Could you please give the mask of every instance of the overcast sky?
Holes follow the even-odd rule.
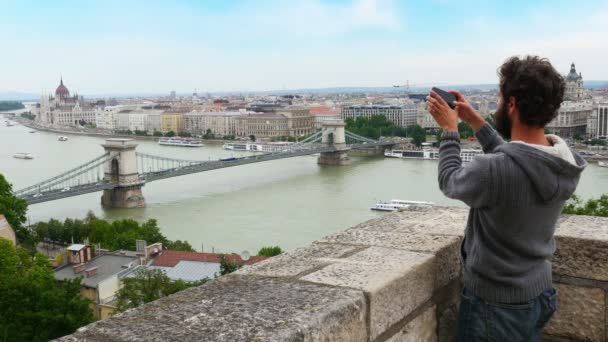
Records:
[[[42,90],[53,91],[62,75],[66,86],[83,94],[121,94],[150,92],[167,93],[172,90],[180,92],[235,91],[356,86],[389,86],[409,81],[411,85],[496,83],[496,67],[507,57],[514,54],[537,54],[549,58],[558,70],[566,74],[573,60],[586,80],[608,80],[608,1],[495,1],[439,0],[409,1],[357,0],[349,1],[294,0],[206,1],[113,1],[55,1],[0,0],[0,91],[21,91],[38,93]]]

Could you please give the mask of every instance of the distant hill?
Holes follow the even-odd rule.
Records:
[[[39,100],[40,95],[38,94],[29,93],[13,91],[8,91],[6,92],[0,92],[0,101],[35,101]]]
[[[312,88],[290,89],[259,91],[252,91],[242,90],[214,92],[200,92],[198,96],[203,96],[208,93],[215,96],[236,95],[242,94],[265,95],[306,94],[318,95],[337,94],[358,94],[381,93],[404,93],[406,88],[398,87],[331,87],[329,88]],[[37,94],[13,91],[0,92],[0,101],[38,101],[40,95]],[[105,98],[114,97],[118,98],[133,97],[146,97],[167,96],[168,92],[162,94],[158,93],[134,92],[133,93],[113,94],[109,93],[103,94],[90,94],[85,98]],[[463,84],[459,85],[437,85],[441,88],[446,89],[454,89],[462,91],[481,90],[488,90],[497,89],[498,84]],[[608,80],[590,80],[584,82],[586,89],[608,88]],[[414,87],[410,88],[410,92],[426,92],[432,87]],[[190,96],[190,93],[178,93],[177,96]]]
[[[604,88],[608,88],[608,81],[596,80],[591,80],[589,81],[584,81],[584,84],[585,88],[590,89]]]
[[[21,109],[25,108],[25,105],[24,107],[23,103],[16,101],[0,101],[0,111],[18,110]]]

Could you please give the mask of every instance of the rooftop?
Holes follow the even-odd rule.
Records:
[[[195,261],[220,264],[220,254],[214,253],[188,252],[184,251],[164,250],[153,261],[152,265],[166,267],[174,267],[181,261]],[[246,262],[237,254],[232,254],[225,254],[225,257],[229,260],[241,264],[250,265],[263,260],[267,259],[267,257],[251,256]]]
[[[86,287],[96,288],[99,283],[111,276],[115,275],[131,266],[133,266],[139,263],[139,257],[117,255],[113,253],[108,253],[96,257],[87,262],[84,268],[75,274],[73,267],[75,264],[69,264],[57,269],[55,272],[55,279],[60,280],[71,279],[75,279],[79,277],[83,277],[82,282]],[[98,266],[97,273],[89,277],[86,277],[85,270]]]

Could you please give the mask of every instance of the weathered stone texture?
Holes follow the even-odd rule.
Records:
[[[355,246],[335,244],[320,244],[314,243],[305,247],[299,248],[291,252],[279,255],[253,265],[244,267],[236,272],[238,274],[254,274],[275,277],[294,277],[331,263],[335,261],[327,259],[337,259],[364,248]]]
[[[460,271],[459,246],[461,238],[457,236],[443,235],[429,235],[420,233],[404,232],[383,232],[352,228],[329,236],[321,240],[322,242],[333,243],[350,244],[362,246],[374,246],[405,250],[416,252],[432,254],[436,255],[435,264],[437,277],[434,287],[438,288],[443,286],[453,279],[457,277]]]
[[[578,216],[566,216],[562,218],[556,234],[557,249],[553,260],[554,272],[558,274],[605,281],[608,281],[608,224],[606,219],[600,217]]]
[[[437,322],[435,312],[436,308],[433,306],[424,311],[424,312],[408,323],[404,328],[387,340],[387,342],[434,342],[438,340],[436,332],[437,328]]]
[[[196,288],[192,288],[87,326],[71,336],[59,340],[64,341],[221,341],[367,341],[365,297],[361,291],[293,282],[284,279],[234,275],[230,275]]]
[[[360,289],[368,293],[370,309],[370,335],[372,339],[379,335],[392,325],[402,319],[431,297],[435,277],[433,259],[433,255],[423,254],[378,247],[371,247],[321,269],[302,278],[300,280],[337,286]]]
[[[552,336],[584,341],[604,341],[606,329],[605,314],[605,294],[604,290],[596,288],[587,288],[561,284],[555,284],[555,287],[558,292],[558,309],[545,329],[545,334]]]

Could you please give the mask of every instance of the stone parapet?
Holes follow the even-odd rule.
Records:
[[[459,247],[466,222],[466,209],[437,207],[429,210],[409,211],[388,214],[326,237],[306,246],[245,268],[196,288],[189,289],[85,327],[60,341],[163,341],[167,340],[198,341],[454,341],[460,290]],[[562,217],[556,236],[559,248],[555,259],[556,285],[560,297],[559,309],[546,332],[546,340],[606,341],[606,285],[604,281],[608,264],[602,249],[604,237],[608,236],[608,218]]]

